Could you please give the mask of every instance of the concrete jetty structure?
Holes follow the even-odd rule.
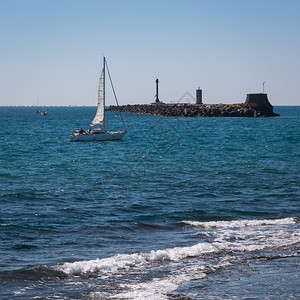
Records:
[[[262,93],[247,94],[246,101],[240,104],[202,104],[202,91],[198,88],[196,91],[196,104],[184,103],[173,103],[169,104],[158,102],[151,104],[141,104],[117,106],[111,106],[106,110],[111,111],[119,111],[133,113],[157,115],[175,117],[265,117],[280,116],[273,112],[273,107],[268,100],[267,95],[268,94]]]
[[[253,94],[247,94],[247,96],[246,100],[244,104],[245,107],[253,108],[254,109],[258,112],[264,115],[272,115],[273,113],[273,107],[268,100],[267,95],[268,94],[262,93],[255,93]]]

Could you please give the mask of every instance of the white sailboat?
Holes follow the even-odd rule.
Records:
[[[86,131],[82,129],[78,130],[72,130],[70,137],[70,141],[98,141],[117,140],[121,140],[128,131],[125,126],[122,116],[120,111],[120,116],[125,130],[115,131],[107,131],[105,128],[105,80],[106,70],[107,70],[112,88],[117,104],[118,106],[118,102],[116,96],[105,57],[103,59],[103,69],[100,76],[99,80],[98,97],[98,105],[96,114],[91,124],[90,125],[92,128]]]

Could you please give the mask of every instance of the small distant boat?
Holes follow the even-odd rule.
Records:
[[[40,113],[39,104],[39,100],[37,97],[37,105],[36,112],[35,113],[39,114]]]
[[[77,130],[72,130],[70,137],[70,141],[100,141],[117,140],[121,140],[128,131],[125,126],[121,113],[120,114],[121,119],[125,130],[113,131],[107,131],[105,128],[105,80],[106,70],[107,70],[113,93],[118,106],[118,102],[117,100],[115,91],[112,82],[107,63],[105,57],[103,59],[103,69],[100,76],[99,80],[98,95],[98,105],[96,114],[90,126],[95,127],[85,131],[83,129]]]

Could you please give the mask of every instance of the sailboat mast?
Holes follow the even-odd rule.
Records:
[[[106,61],[104,56],[103,59],[103,108],[104,112],[103,121],[103,130],[105,130],[105,75]]]

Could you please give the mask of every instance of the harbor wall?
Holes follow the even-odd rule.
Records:
[[[279,115],[273,112],[273,107],[269,102],[266,94],[248,94],[245,103],[237,104],[195,104],[185,103],[167,104],[163,103],[141,104],[117,106],[111,106],[106,110],[111,111],[117,111],[133,113],[177,117],[266,117],[277,116]]]

